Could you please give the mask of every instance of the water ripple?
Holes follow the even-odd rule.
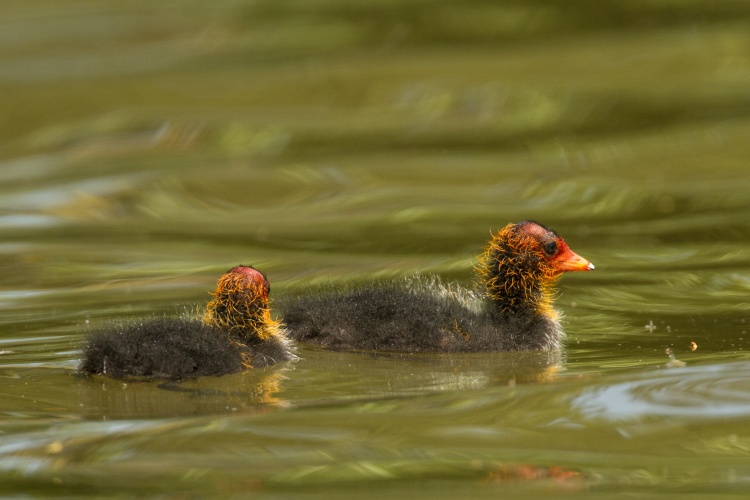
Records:
[[[746,383],[750,375],[750,363],[737,363],[665,370],[655,374],[651,372],[640,378],[588,389],[573,400],[572,406],[589,418],[601,418],[618,421],[657,417],[676,417],[689,418],[744,417],[750,416],[750,386]]]

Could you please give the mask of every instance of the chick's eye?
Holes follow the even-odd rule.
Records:
[[[545,253],[549,256],[550,256],[554,255],[557,251],[558,250],[558,246],[556,242],[555,241],[551,241],[547,243],[546,243],[543,248]]]

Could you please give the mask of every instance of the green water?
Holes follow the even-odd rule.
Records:
[[[0,496],[340,497],[631,497],[699,498],[744,497],[750,492],[750,207],[750,5],[742,1],[532,2],[381,1],[59,2],[5,0],[0,28]],[[562,234],[573,250],[595,263],[596,271],[564,276],[556,306],[565,314],[566,348],[563,353],[424,355],[333,352],[302,346],[300,362],[184,383],[180,392],[149,383],[77,378],[75,373],[84,332],[107,321],[198,311],[223,270],[243,262],[266,272],[275,298],[311,285],[428,272],[469,285],[475,257],[493,230],[523,218],[540,220]]]

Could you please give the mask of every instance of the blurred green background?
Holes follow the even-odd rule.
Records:
[[[0,493],[51,495],[143,494],[243,496],[253,494],[368,495],[529,495],[567,493],[613,498],[636,494],[745,495],[748,482],[748,391],[741,382],[749,369],[745,352],[750,289],[750,4],[744,1],[372,1],[63,2],[3,0],[0,22],[0,392]],[[187,384],[208,392],[189,395],[164,391],[155,385],[83,380],[73,375],[84,333],[94,325],[135,317],[196,313],[221,272],[241,262],[261,268],[272,282],[272,298],[317,284],[433,272],[470,286],[474,260],[492,230],[528,217],[555,228],[574,250],[597,264],[596,272],[564,277],[557,305],[566,316],[567,348],[558,355],[394,356],[328,352],[302,346],[300,363]],[[582,473],[575,481],[520,481],[519,462],[540,473],[558,465]],[[667,348],[688,367],[665,369]]]

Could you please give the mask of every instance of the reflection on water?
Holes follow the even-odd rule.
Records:
[[[336,0],[290,4],[266,1],[177,4],[145,2],[60,3],[8,0],[0,20],[0,396],[0,494],[91,494],[243,496],[254,493],[427,497],[554,494],[583,487],[602,494],[746,495],[748,482],[746,389],[750,228],[749,8],[744,2],[449,2],[434,0],[356,4]],[[194,311],[206,301],[216,275],[236,264],[251,264],[265,271],[273,286],[272,299],[323,282],[430,273],[466,284],[489,231],[528,217],[547,224],[598,265],[595,272],[563,278],[557,305],[565,314],[566,350],[558,354],[454,356],[333,352],[305,347],[299,363],[163,388],[157,383],[80,379],[73,375],[83,334],[99,322]],[[666,348],[688,366],[667,370]]]
[[[175,383],[134,379],[114,380],[103,377],[80,377],[77,384],[82,417],[94,419],[178,417],[185,415],[205,415],[240,412],[254,412],[295,407],[350,404],[356,401],[380,401],[386,398],[449,391],[468,391],[497,386],[513,387],[517,384],[554,382],[562,369],[560,352],[498,353],[470,355],[435,356],[422,354],[334,352],[302,346],[303,361],[219,377],[208,377]],[[19,394],[9,387],[5,392],[6,400],[18,398]]]

